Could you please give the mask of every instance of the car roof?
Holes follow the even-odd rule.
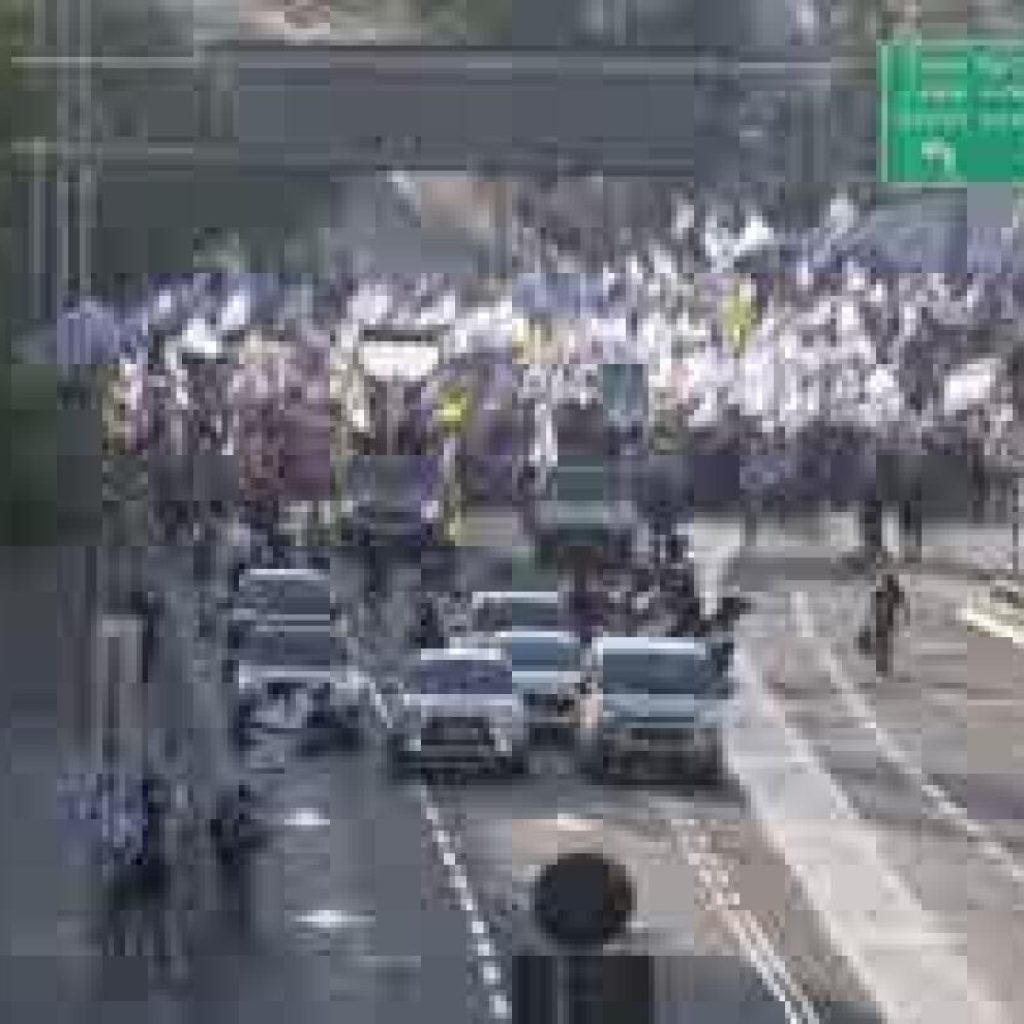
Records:
[[[579,640],[575,634],[566,630],[547,630],[514,629],[499,631],[493,634],[496,644],[509,640],[521,640],[554,641],[578,644]]]
[[[592,646],[594,652],[599,658],[607,654],[652,653],[696,655],[706,655],[708,651],[707,645],[704,641],[691,638],[665,638],[626,636],[611,636],[605,635],[595,639]]]
[[[492,590],[490,591],[477,591],[472,594],[472,601],[475,607],[483,603],[502,601],[524,601],[538,603],[560,603],[561,597],[558,591],[549,590],[527,591],[510,591]]]
[[[467,661],[493,661],[500,662],[504,660],[504,655],[499,649],[488,647],[465,647],[454,647],[420,650],[415,662],[425,664],[438,662]]]

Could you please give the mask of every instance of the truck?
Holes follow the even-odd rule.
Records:
[[[424,549],[444,546],[447,542],[447,523],[452,509],[441,458],[434,455],[393,454],[389,455],[353,455],[344,471],[339,526],[343,546],[377,545],[391,549],[402,548],[417,553]]]
[[[601,404],[610,441],[614,449],[641,449],[646,442],[650,417],[648,385],[646,367],[638,362],[614,362],[602,364],[600,371]]]
[[[550,470],[541,484],[532,509],[531,524],[537,557],[543,563],[568,559],[582,554],[615,564],[630,563],[640,530],[640,517],[636,503],[625,486],[622,474],[613,466],[602,462],[582,461],[573,463],[559,462]]]

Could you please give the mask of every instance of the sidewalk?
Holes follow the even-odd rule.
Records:
[[[80,922],[89,905],[89,873],[81,857],[75,857],[57,806],[58,779],[73,759],[76,729],[74,700],[76,652],[71,617],[79,609],[77,587],[68,572],[78,564],[75,549],[0,549],[0,739],[0,806],[5,812],[0,868],[0,988],[3,1020],[15,1023],[30,1020],[74,1021],[70,1000],[82,981],[83,947]]]

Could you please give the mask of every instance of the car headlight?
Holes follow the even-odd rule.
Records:
[[[417,708],[406,705],[399,710],[394,721],[394,729],[400,733],[415,733],[417,737],[423,726],[423,717]]]
[[[332,695],[335,703],[345,706],[360,704],[363,694],[363,688],[358,678],[348,674],[336,675],[332,680]]]
[[[237,681],[237,688],[240,693],[245,693],[254,688],[255,682],[255,676],[251,669],[243,665],[238,668],[236,677]]]
[[[718,731],[714,726],[704,725],[700,725],[693,731],[693,740],[694,746],[700,749],[705,750],[713,747],[718,739]]]
[[[441,512],[441,506],[439,501],[435,499],[422,504],[420,510],[422,519],[428,522],[435,522],[440,518]]]

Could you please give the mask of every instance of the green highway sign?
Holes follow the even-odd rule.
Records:
[[[952,41],[910,39],[879,43],[877,68],[879,99],[878,151],[880,180],[886,184],[925,185],[960,185],[972,183],[1024,183],[1024,39]]]

